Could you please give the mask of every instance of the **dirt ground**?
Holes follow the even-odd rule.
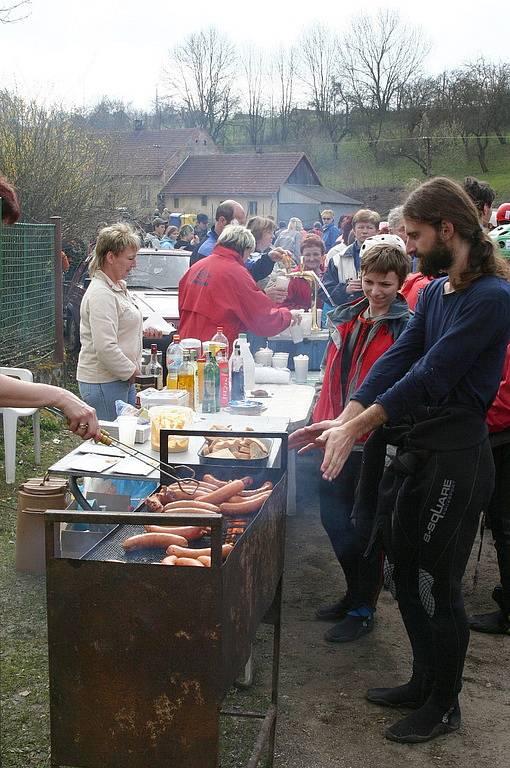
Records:
[[[289,518],[285,574],[279,716],[275,768],[403,768],[412,760],[413,768],[462,766],[466,768],[507,768],[510,764],[510,637],[485,637],[472,632],[465,670],[461,704],[463,723],[460,731],[423,745],[403,746],[387,741],[383,735],[386,727],[400,718],[399,712],[378,707],[363,700],[368,687],[406,682],[410,666],[409,646],[396,605],[389,593],[383,591],[377,613],[377,623],[373,633],[354,645],[337,646],[326,643],[322,634],[330,625],[314,620],[313,613],[318,604],[338,597],[344,590],[339,568],[319,520],[317,496],[313,480],[317,472],[310,457],[299,466],[298,516]],[[467,612],[483,611],[491,606],[490,595],[498,574],[489,532],[484,543],[480,579],[474,594],[472,588],[477,542],[465,579]]]

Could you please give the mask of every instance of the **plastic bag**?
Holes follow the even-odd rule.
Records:
[[[153,312],[143,321],[143,329],[144,331],[151,328],[163,333],[163,335],[168,335],[176,330],[174,325],[165,321],[163,317],[159,313]]]
[[[115,405],[117,416],[137,416],[137,423],[141,425],[148,424],[150,420],[149,417],[148,410],[145,408],[138,409],[134,406],[121,400],[116,400]]]

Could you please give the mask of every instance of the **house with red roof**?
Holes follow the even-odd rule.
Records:
[[[303,152],[233,154],[216,152],[206,154],[198,152],[185,158],[169,177],[159,193],[160,204],[170,210],[187,213],[206,212],[213,221],[216,207],[225,199],[234,199],[243,205],[248,215],[272,216],[276,221],[287,220],[292,216],[299,216],[305,226],[311,226],[319,217],[319,212],[325,208],[331,208],[337,217],[355,212],[362,204],[358,201],[323,186],[308,157]]]

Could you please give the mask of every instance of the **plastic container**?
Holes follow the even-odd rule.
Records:
[[[267,367],[271,367],[272,363],[273,351],[268,347],[259,349],[256,353],[255,351],[254,357],[256,364],[261,365]]]
[[[295,376],[295,382],[301,384],[307,383],[309,359],[307,355],[296,355],[293,359],[294,364]]]
[[[186,390],[170,389],[165,388],[161,390],[146,390],[139,393],[141,407],[149,409],[160,406],[188,406],[188,394]]]
[[[288,365],[289,353],[285,352],[278,352],[274,354],[272,360],[272,364],[274,368],[287,368]]]
[[[193,421],[194,416],[194,412],[191,408],[175,406],[157,406],[150,409],[149,413],[151,430],[151,448],[155,451],[160,451],[160,429],[186,429],[190,427]],[[180,437],[177,435],[170,435],[168,438],[168,453],[177,453],[187,451],[189,446],[189,437]]]

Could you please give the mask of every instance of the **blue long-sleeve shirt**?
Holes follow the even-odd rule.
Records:
[[[326,253],[335,245],[337,240],[341,233],[337,226],[332,223],[327,225],[323,226],[323,233],[322,237],[325,247]]]
[[[485,276],[478,279],[467,290],[445,294],[444,287],[447,278],[434,280],[423,290],[413,317],[404,332],[390,349],[376,362],[362,385],[352,397],[366,408],[375,402],[382,406],[393,424],[407,414],[412,414],[419,406],[455,404],[477,412],[484,418],[497,392],[510,333],[510,284],[496,276]]]

